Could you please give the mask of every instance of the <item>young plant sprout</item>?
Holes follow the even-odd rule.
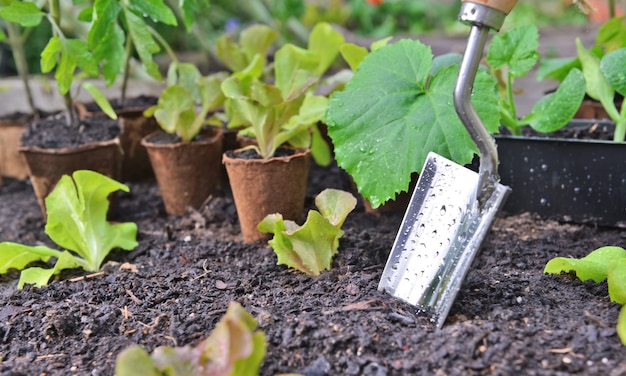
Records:
[[[269,242],[278,257],[278,264],[283,264],[309,275],[319,275],[322,270],[330,270],[333,256],[338,252],[339,240],[344,233],[341,228],[347,216],[356,207],[356,199],[350,193],[334,189],[325,189],[314,199],[319,211],[309,210],[306,222],[301,226],[290,220],[284,220],[281,214],[270,214],[258,225],[258,229],[262,232],[274,234],[274,238]]]
[[[617,332],[622,344],[626,345],[626,249],[615,246],[606,246],[595,250],[585,257],[580,259],[557,257],[549,261],[546,266],[543,272],[551,274],[557,274],[571,272],[575,272],[576,276],[583,282],[590,279],[597,283],[607,280],[609,296],[612,301],[622,305],[618,319],[617,326]]]
[[[99,270],[104,260],[112,249],[119,248],[129,251],[135,248],[138,244],[136,240],[137,226],[133,223],[110,224],[106,219],[109,203],[108,195],[118,190],[129,192],[129,187],[98,173],[87,170],[77,170],[70,176],[64,175],[57,184],[55,188],[46,198],[47,220],[45,232],[56,244],[65,250],[61,251],[44,246],[30,246],[9,242],[0,243],[0,275],[12,269],[22,270],[18,285],[20,289],[26,284],[33,284],[38,287],[47,285],[51,277],[59,274],[63,269],[81,268],[88,272],[95,272]],[[30,267],[30,264],[38,261],[48,262],[52,258],[57,258],[53,268]]]
[[[260,53],[246,46],[242,40],[240,53],[230,55],[244,59],[249,63],[237,64],[237,70],[246,65],[245,71],[236,72],[223,82],[222,89],[226,98],[227,113],[237,115],[230,118],[229,128],[242,128],[240,134],[256,138],[257,145],[252,146],[263,159],[270,158],[279,147],[286,144],[299,148],[311,148],[312,157],[321,165],[330,163],[330,153],[317,128],[317,123],[323,119],[329,101],[325,96],[313,94],[313,89],[335,60],[344,41],[343,36],[326,23],[320,23],[315,26],[311,33],[306,50],[291,44],[285,44],[276,52],[274,60],[274,83],[270,84],[260,81],[264,60]],[[235,60],[231,58],[229,64],[233,66]],[[272,35],[262,39],[267,42]]]
[[[266,352],[266,341],[264,333],[257,329],[256,321],[239,303],[231,302],[224,317],[219,321],[209,336],[194,347],[189,346],[177,347],[162,346],[155,349],[152,354],[138,346],[131,346],[118,355],[115,372],[116,376],[194,375],[229,376],[257,376]]]
[[[486,60],[492,72],[498,79],[500,94],[500,109],[502,125],[506,127],[515,135],[520,135],[522,127],[528,125],[539,132],[552,132],[565,126],[573,118],[581,104],[585,93],[585,80],[582,73],[579,69],[572,69],[567,75],[554,93],[548,94],[535,104],[529,114],[521,118],[518,117],[514,95],[514,79],[525,75],[535,66],[539,59],[538,44],[539,33],[536,26],[528,25],[515,28],[501,34],[495,35],[488,49]]]

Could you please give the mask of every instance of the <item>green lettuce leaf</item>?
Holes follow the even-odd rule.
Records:
[[[265,66],[267,52],[272,44],[279,35],[267,25],[259,24],[255,24],[248,27],[242,31],[238,42],[234,40],[232,35],[226,34],[218,38],[217,43],[217,55],[225,66],[233,72],[240,72],[246,70],[257,56],[261,67]]]
[[[53,268],[47,268],[33,267],[25,269],[21,272],[19,281],[18,282],[18,289],[22,289],[25,284],[32,284],[38,287],[46,286],[49,282],[51,277],[60,273],[65,269],[72,269],[81,267],[85,264],[69,252],[65,251],[60,253]]]
[[[256,321],[239,303],[231,302],[224,317],[219,321],[210,335],[196,346],[172,347],[165,346],[156,348],[151,356],[143,349],[137,346],[131,346],[118,355],[114,374],[120,376],[193,375],[232,376],[257,376],[266,352],[266,341],[264,333],[258,330]]]
[[[108,195],[117,190],[129,191],[126,186],[96,172],[84,170],[74,171],[73,179],[67,175],[63,176],[45,200],[47,212],[46,234],[58,245],[68,250],[60,251],[43,246],[29,246],[8,242],[0,243],[0,275],[11,269],[22,270],[18,284],[20,290],[24,284],[33,284],[39,287],[48,284],[51,277],[58,274],[64,269],[81,268],[90,272],[98,271],[104,259],[113,248],[131,250],[137,246],[136,238],[137,226],[133,223],[109,224],[106,219],[109,204]],[[57,260],[52,268],[28,267],[32,262],[48,262],[53,256]]]
[[[576,275],[582,282],[590,279],[597,283],[602,281],[607,278],[609,270],[609,266],[611,262],[622,258],[626,258],[626,250],[620,247],[610,246],[606,246],[595,250],[588,255],[580,259],[559,257],[553,259],[548,262],[544,269],[544,273],[555,274],[559,274],[563,272],[575,271]]]
[[[52,257],[60,257],[61,252],[45,246],[28,246],[11,242],[0,243],[0,274],[4,274],[11,269],[21,270],[30,264],[37,261],[46,262]]]
[[[610,262],[608,272],[607,280],[609,293],[611,300],[619,304],[624,305],[626,304],[626,257],[617,259]]]
[[[137,245],[136,239],[137,227],[135,223],[127,223],[111,224],[105,219],[109,206],[108,196],[113,192],[119,190],[127,192],[128,187],[96,172],[85,170],[80,170],[73,173],[73,179],[66,175],[62,177],[55,188],[46,199],[46,206],[48,217],[48,221],[46,225],[46,233],[56,244],[77,254],[84,260],[83,268],[87,271],[92,272],[99,270],[104,259],[113,248],[120,248],[126,250],[133,250]]]
[[[283,219],[282,215],[278,213],[269,215],[258,225],[259,231],[274,234],[273,239],[269,241],[277,256],[278,260],[277,264],[283,264],[309,275],[319,275],[321,271],[330,269],[333,256],[337,253],[340,238],[344,233],[340,228],[348,214],[356,207],[356,200],[350,193],[334,189],[326,189],[317,196],[315,200],[320,212],[313,210],[309,211],[306,221],[302,226],[298,226],[295,222]]]
[[[618,317],[617,330],[618,335],[622,343],[622,344],[626,346],[626,305],[623,305],[621,309]]]

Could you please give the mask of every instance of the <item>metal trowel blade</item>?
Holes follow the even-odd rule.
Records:
[[[478,180],[478,174],[432,152],[428,156],[403,220],[381,278],[378,289],[407,302],[430,314],[432,321],[437,323],[437,327],[441,328],[471,264],[497,213],[510,191],[508,187],[498,184],[482,210],[478,206],[476,195]]]

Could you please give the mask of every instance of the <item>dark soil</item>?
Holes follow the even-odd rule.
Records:
[[[522,127],[522,135],[528,137],[569,139],[584,140],[597,140],[612,141],[615,129],[615,124],[609,121],[574,119],[570,124],[554,132],[548,133],[544,133],[538,132],[528,126]],[[511,132],[505,128],[501,128],[500,133],[505,136],[511,135]]]
[[[296,371],[308,375],[566,375],[626,375],[626,350],[617,337],[615,327],[620,307],[609,301],[606,283],[584,283],[567,276],[543,275],[544,263],[556,256],[582,257],[599,246],[626,244],[626,231],[544,221],[527,214],[497,219],[467,277],[443,328],[437,331],[427,317],[419,316],[413,307],[377,291],[377,285],[402,218],[400,214],[380,216],[365,213],[361,204],[347,219],[333,269],[313,278],[276,264],[276,255],[264,244],[242,244],[235,209],[228,189],[215,196],[202,209],[189,211],[185,216],[165,216],[155,182],[131,183],[131,193],[119,194],[119,221],[137,222],[139,246],[132,252],[115,252],[100,274],[85,276],[75,271],[45,287],[16,290],[16,272],[0,281],[0,375],[112,375],[117,354],[134,343],[151,350],[160,345],[194,345],[208,335],[231,301],[238,301],[254,316],[267,337],[267,354],[260,374],[264,375]],[[44,223],[29,183],[9,180],[0,189],[0,241],[52,245],[43,232]],[[307,203],[310,208],[314,196],[326,187],[350,189],[349,179],[336,167],[316,168],[311,173]]]
[[[22,146],[56,149],[80,145],[93,142],[106,141],[113,139],[120,134],[120,128],[117,120],[113,120],[107,117],[91,117],[81,120],[77,126],[72,126],[68,125],[65,118],[61,113],[30,124],[22,136]]]
[[[179,135],[167,133],[163,131],[158,131],[151,134],[146,140],[153,144],[163,145],[174,144],[178,143],[183,142]],[[206,141],[216,137],[217,133],[216,131],[211,131],[211,128],[206,128],[194,137],[192,141]]]
[[[112,99],[110,103],[114,110],[123,112],[131,110],[144,109],[157,103],[158,97],[141,95],[136,97],[131,98],[127,98],[123,104],[122,104],[120,99]],[[89,113],[102,113],[101,109],[96,102],[90,102],[82,104]]]
[[[229,150],[225,152],[230,158],[253,159],[262,159],[263,157],[254,149],[246,149],[241,151]],[[287,157],[295,154],[298,152],[296,149],[286,148],[278,148],[271,157],[279,158],[282,157]]]

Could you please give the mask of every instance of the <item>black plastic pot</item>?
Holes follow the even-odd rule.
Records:
[[[529,212],[535,213],[545,218],[563,221],[615,227],[626,227],[626,143],[599,140],[496,135],[500,161],[499,171],[502,183],[511,187],[512,191],[502,211],[514,214]],[[595,128],[602,127],[611,132],[612,123],[601,123]],[[568,127],[580,127],[582,123],[578,121],[569,123]],[[593,126],[594,122],[586,121],[587,125]]]

